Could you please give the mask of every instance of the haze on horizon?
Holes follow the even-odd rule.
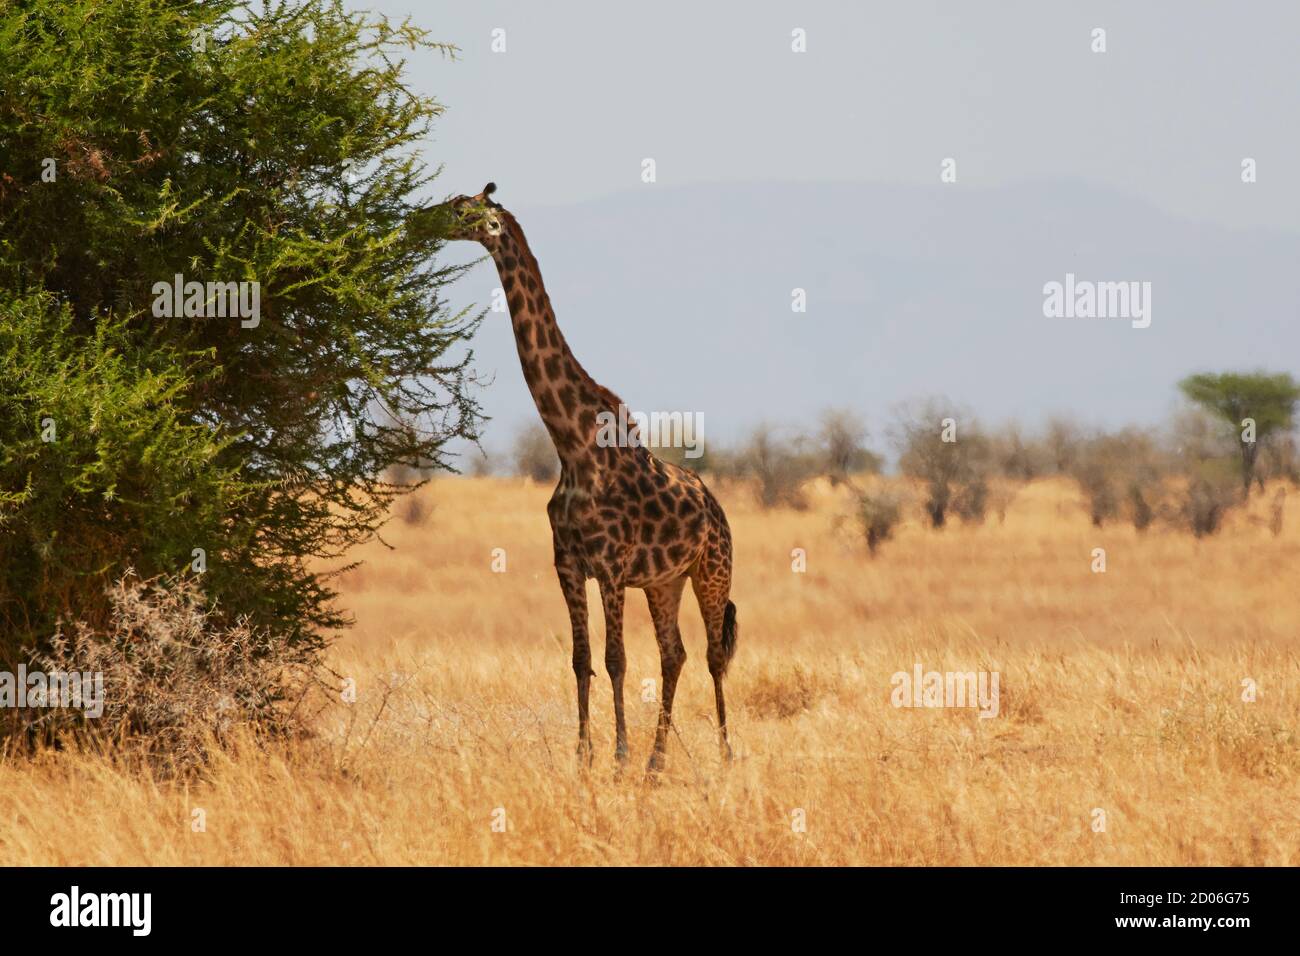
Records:
[[[561,325],[586,369],[637,409],[687,409],[703,414],[708,435],[731,441],[761,421],[796,424],[831,404],[861,411],[879,447],[894,404],[924,395],[947,394],[991,423],[1012,417],[1031,425],[1056,412],[1104,425],[1161,421],[1175,405],[1177,378],[1200,369],[1235,367],[1297,372],[1300,327],[1294,275],[1300,235],[1300,64],[1293,52],[1300,8],[1278,2],[1250,6],[1100,3],[1073,9],[1029,3],[923,3],[869,7],[845,3],[660,4],[634,15],[586,1],[543,7],[508,3],[428,4],[407,0],[352,5],[411,19],[462,51],[455,62],[421,50],[409,59],[415,88],[447,105],[424,153],[443,169],[434,199],[499,183],[499,200],[517,214],[537,255]],[[473,345],[488,415],[485,446],[502,449],[535,412],[521,378],[507,317],[489,312]],[[1068,274],[1099,281],[1150,281],[1154,290],[1152,327],[1134,330],[1123,320],[1045,319],[1042,288]],[[490,303],[496,270],[484,261],[449,292],[453,308]],[[808,313],[791,313],[791,289],[807,289]],[[790,51],[794,28],[806,29],[807,53]],[[940,182],[941,162],[956,160],[957,182]],[[1255,160],[1258,181],[1242,183],[1242,159]],[[646,157],[656,160],[656,183],[640,181]],[[1091,51],[1096,27],[1106,30],[1106,53]],[[453,244],[448,257],[465,262],[476,250]],[[505,52],[491,52],[496,29],[504,30]]]

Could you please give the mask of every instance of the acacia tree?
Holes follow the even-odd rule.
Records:
[[[449,314],[439,294],[461,271],[436,265],[444,219],[424,203],[432,177],[416,146],[443,108],[404,84],[402,50],[453,52],[417,28],[320,0],[250,3],[233,0],[0,0],[0,628],[9,649],[47,637],[58,615],[102,623],[107,612],[103,586],[129,565],[142,575],[204,570],[202,586],[224,616],[246,615],[295,641],[319,646],[328,630],[347,624],[321,567],[376,531],[399,489],[380,478],[391,465],[449,468],[445,445],[452,437],[475,437],[478,420],[465,341],[482,315]],[[259,314],[223,312],[220,285],[174,314],[159,290],[175,282],[245,283]]]
[[[1260,447],[1275,437],[1281,437],[1292,430],[1297,403],[1300,402],[1300,388],[1290,374],[1255,373],[1205,373],[1189,376],[1178,384],[1186,397],[1226,424],[1237,436],[1243,494],[1248,496]]]

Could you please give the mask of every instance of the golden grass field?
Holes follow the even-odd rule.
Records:
[[[579,770],[567,617],[551,564],[545,488],[515,480],[446,478],[417,493],[428,513],[416,523],[396,519],[361,556],[367,563],[342,579],[343,600],[358,622],[330,651],[333,668],[356,681],[358,700],[322,712],[314,739],[221,754],[205,780],[187,784],[154,780],[100,757],[66,752],[0,762],[0,864],[477,864],[1292,865],[1300,864],[1300,667],[1299,514],[1277,538],[1252,515],[1235,515],[1221,535],[1203,540],[1166,528],[1091,527],[1071,484],[1046,480],[1022,488],[1002,522],[931,532],[911,518],[873,561],[843,521],[847,501],[826,485],[813,488],[809,511],[759,511],[743,486],[717,488],[735,531],[740,644],[727,684],[734,764],[719,760],[702,628],[692,595],[683,601],[682,628],[689,656],[680,683],[667,773],[657,786],[642,779],[658,705],[642,701],[643,681],[659,678],[657,649],[641,593],[628,595],[628,721],[634,760],[623,777],[614,774],[612,713],[598,600],[592,595],[594,767]],[[983,721],[972,710],[898,709],[890,705],[891,675],[920,661],[927,670],[991,670],[1001,674],[1000,715]],[[1107,549],[1107,572],[1090,570],[1095,546]],[[806,549],[807,571],[791,572],[793,548]],[[491,571],[493,548],[505,548],[507,572]],[[1241,700],[1247,677],[1259,687],[1255,703]],[[1096,808],[1105,811],[1105,832],[1093,832]]]

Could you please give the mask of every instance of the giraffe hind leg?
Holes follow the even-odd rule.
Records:
[[[728,565],[713,568],[699,567],[692,576],[692,584],[703,617],[708,640],[707,661],[714,685],[720,750],[724,759],[730,760],[732,755],[728,739],[726,711],[723,681],[728,666],[735,653],[738,635],[736,608],[729,598],[730,582],[730,569]]]
[[[660,653],[662,682],[661,703],[653,750],[647,769],[649,776],[661,772],[664,766],[668,731],[671,726],[672,709],[678,678],[687,656],[678,625],[679,607],[686,579],[682,577],[667,584],[647,587],[645,591]]]

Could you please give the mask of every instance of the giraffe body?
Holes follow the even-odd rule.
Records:
[[[736,608],[729,598],[732,572],[732,539],[724,512],[702,480],[692,472],[658,459],[637,442],[603,446],[597,441],[599,413],[619,414],[619,397],[590,378],[573,355],[559,330],[535,260],[514,217],[490,199],[492,185],[476,197],[458,197],[449,203],[455,222],[450,236],[480,242],[494,257],[506,296],[524,377],[561,461],[561,476],[547,508],[552,530],[555,565],[569,613],[573,637],[572,661],[577,683],[580,754],[591,759],[588,702],[592,668],[585,580],[598,581],[606,626],[605,663],[614,693],[617,759],[625,760],[628,754],[622,684],[626,668],[622,628],[625,592],[629,588],[644,589],[660,650],[662,682],[661,707],[649,772],[662,770],[677,681],[686,657],[678,625],[678,611],[686,580],[692,582],[708,636],[708,665],[714,681],[720,744],[728,757],[723,677],[737,645]]]

